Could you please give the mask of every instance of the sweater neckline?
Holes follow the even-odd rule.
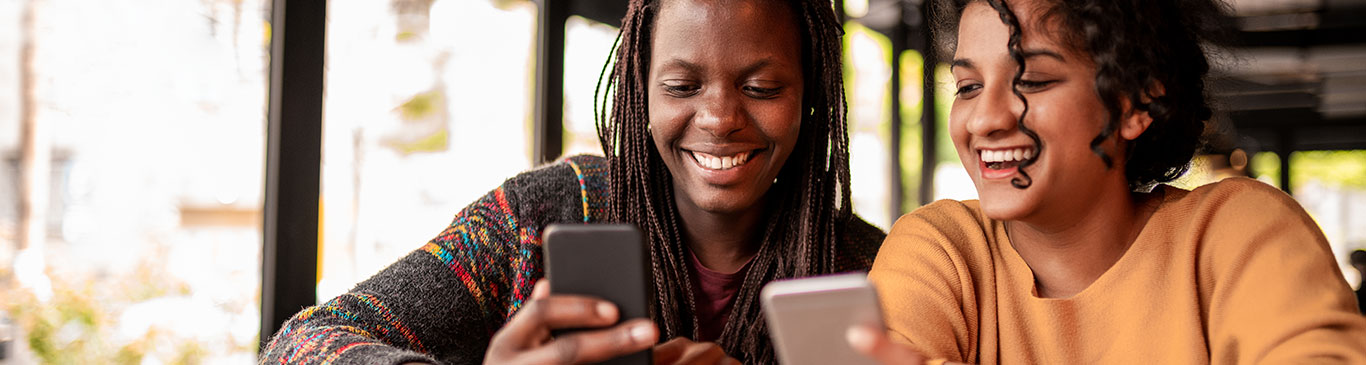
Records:
[[[1108,292],[1110,287],[1126,279],[1126,273],[1134,271],[1134,266],[1151,252],[1154,245],[1160,244],[1159,240],[1150,237],[1156,233],[1152,232],[1152,222],[1163,220],[1172,213],[1169,204],[1181,189],[1165,185],[1158,185],[1161,190],[1158,205],[1124,254],[1094,281],[1081,291],[1069,297],[1061,298],[1040,298],[1032,269],[1010,242],[1004,222],[990,219],[983,214],[983,219],[990,222],[994,236],[992,240],[997,261],[1003,263],[1011,281],[1011,290],[1028,289],[1027,297],[1031,300],[1047,304],[1065,304],[1085,301],[1092,297],[1104,295],[1091,293]]]

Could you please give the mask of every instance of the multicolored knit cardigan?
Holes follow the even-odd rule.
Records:
[[[595,156],[577,156],[517,175],[458,213],[449,227],[430,242],[353,288],[350,292],[299,312],[274,335],[261,356],[261,364],[399,364],[411,361],[433,363],[469,364],[482,363],[490,338],[528,299],[535,281],[542,277],[541,230],[550,224],[576,222],[591,223],[604,219],[607,197],[606,159]],[[885,233],[856,217],[846,229],[838,261],[843,270],[868,270]]]

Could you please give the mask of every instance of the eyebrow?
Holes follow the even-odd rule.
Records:
[[[962,67],[972,69],[976,69],[976,67],[970,60],[966,59],[958,58],[960,59],[954,59],[950,65],[950,71],[957,68]]]
[[[660,68],[668,68],[675,67],[682,68],[690,72],[700,72],[702,68],[701,66],[684,60],[678,59],[671,59],[662,64]]]
[[[1046,49],[1026,49],[1021,52],[1023,58],[1027,59],[1039,57],[1050,57],[1065,63],[1066,61],[1065,57],[1054,51]],[[971,69],[976,69],[975,65],[971,60],[959,58],[961,59],[954,59],[950,65],[950,71],[959,67],[965,67]]]
[[[1055,59],[1061,62],[1067,62],[1065,58],[1061,54],[1051,50],[1045,49],[1026,49],[1021,51],[1023,57],[1027,59],[1037,57],[1050,57]]]
[[[667,68],[676,67],[681,68],[689,72],[698,73],[702,72],[703,68],[701,65],[684,60],[675,58],[662,63],[661,68]],[[750,75],[774,63],[771,58],[765,58],[752,63],[741,70],[741,75]]]

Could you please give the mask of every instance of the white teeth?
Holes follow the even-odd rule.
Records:
[[[743,152],[730,156],[719,157],[704,153],[693,151],[692,154],[698,164],[708,169],[717,170],[727,170],[743,164],[748,160],[751,152]]]
[[[1034,150],[1031,148],[1017,148],[1008,150],[980,150],[980,157],[983,162],[988,163],[1011,161],[1022,161],[1030,159],[1034,156]]]

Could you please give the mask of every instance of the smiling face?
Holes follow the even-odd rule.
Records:
[[[796,144],[800,128],[803,87],[799,33],[790,9],[780,1],[734,1],[678,0],[665,2],[654,25],[648,83],[648,112],[654,144],[672,175],[677,202],[681,211],[735,214],[762,208],[759,203],[772,184]]]
[[[985,213],[991,218],[1001,220],[1044,220],[1085,214],[1104,190],[1122,186],[1127,191],[1122,158],[1116,158],[1110,169],[1091,149],[1090,143],[1101,131],[1109,116],[1095,89],[1096,68],[1089,56],[1045,35],[1033,24],[1038,12],[1034,1],[1012,2],[1012,8],[1023,26],[1022,48],[1027,65],[1018,89],[1028,100],[1029,107],[1024,124],[1037,133],[1043,145],[1041,153],[1031,138],[1018,128],[1017,121],[1025,106],[1013,93],[1011,86],[1018,64],[1010,57],[1007,46],[1009,31],[997,12],[981,1],[967,5],[962,14],[952,69],[956,81],[957,95],[950,113],[950,132],[960,158],[975,184]],[[1118,138],[1132,139],[1138,136],[1127,129],[1100,144],[1109,156],[1123,156]],[[1011,179],[1020,179],[1019,162],[1036,154],[1040,155],[1035,163],[1024,168],[1033,182],[1027,189],[1012,187]]]

